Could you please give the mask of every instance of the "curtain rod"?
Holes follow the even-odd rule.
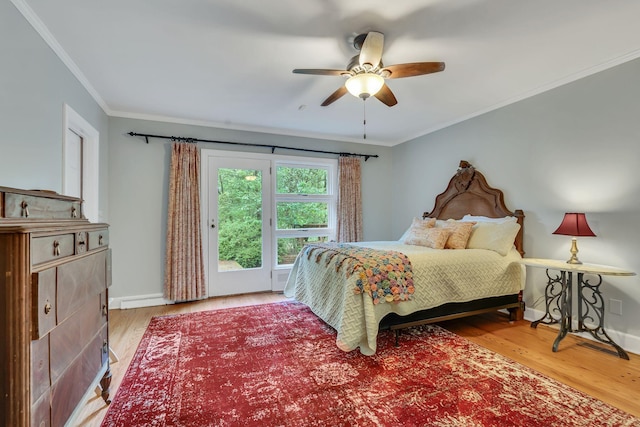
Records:
[[[140,136],[145,138],[147,145],[149,142],[149,138],[169,139],[176,141],[181,141],[189,143],[201,142],[223,144],[246,146],[271,148],[271,152],[274,153],[275,149],[279,149],[299,151],[308,152],[339,155],[342,156],[363,157],[366,162],[370,158],[378,158],[378,155],[362,154],[357,153],[339,152],[290,147],[273,145],[237,142],[221,141],[186,137],[146,134],[133,132],[129,132],[128,135],[133,136]]]

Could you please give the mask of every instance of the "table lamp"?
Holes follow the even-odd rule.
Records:
[[[572,243],[570,251],[572,257],[566,262],[570,264],[583,264],[577,257],[578,250],[577,245],[577,237],[594,237],[596,236],[590,228],[588,224],[584,213],[565,213],[563,220],[559,227],[552,233],[554,234],[572,236]]]

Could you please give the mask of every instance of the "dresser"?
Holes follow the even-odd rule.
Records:
[[[111,282],[111,264],[108,225],[88,222],[82,214],[82,200],[46,191],[33,191],[0,187],[0,426],[22,427],[61,426],[66,424],[87,395],[96,390],[108,404],[110,380],[108,326],[108,288]]]

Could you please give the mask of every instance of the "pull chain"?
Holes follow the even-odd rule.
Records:
[[[363,139],[366,139],[366,98],[364,98],[363,101]]]

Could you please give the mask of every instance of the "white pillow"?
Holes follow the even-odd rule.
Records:
[[[508,253],[513,246],[515,238],[520,228],[520,224],[512,221],[504,222],[478,222],[473,227],[471,234],[467,243],[467,248],[472,249],[486,249],[494,251],[504,256]]]
[[[462,221],[488,222],[494,223],[513,222],[517,222],[517,218],[514,216],[508,216],[504,217],[494,218],[483,216],[475,216],[470,214],[466,214],[461,220]]]

